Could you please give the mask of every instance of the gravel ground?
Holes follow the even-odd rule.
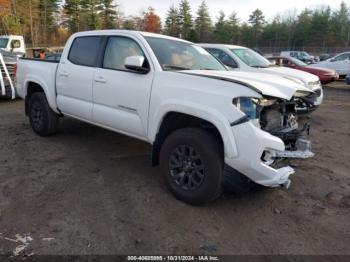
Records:
[[[33,134],[23,113],[23,102],[19,100],[12,102],[0,100],[0,254],[77,254],[224,254],[327,254],[350,255],[350,99],[350,90],[327,88],[325,92],[325,103],[307,119],[312,125],[311,138],[316,156],[312,160],[292,161],[297,170],[290,189],[268,189],[250,193],[242,196],[226,195],[206,206],[194,207],[175,200],[165,187],[159,169],[150,167],[150,146],[142,142],[71,119],[64,119],[61,123],[59,133],[49,138],[42,138]]]

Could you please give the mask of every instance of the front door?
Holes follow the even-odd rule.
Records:
[[[93,87],[94,100],[93,115],[93,121],[102,125],[136,137],[146,138],[150,95],[153,78],[153,70],[146,74],[136,73],[125,68],[125,59],[130,56],[142,56],[146,57],[146,55],[138,43],[132,38],[121,36],[110,36],[107,41],[102,63],[100,67],[96,70]],[[149,67],[148,61],[146,58],[144,66]]]

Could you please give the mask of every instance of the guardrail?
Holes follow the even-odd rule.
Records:
[[[15,89],[13,83],[6,65],[3,58],[2,54],[0,52],[0,80],[1,94],[2,96],[6,96],[6,88],[3,74],[2,73],[3,70],[6,77],[10,87],[11,93],[11,99],[15,99],[16,95],[15,93]]]

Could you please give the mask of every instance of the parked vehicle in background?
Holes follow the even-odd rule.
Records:
[[[350,52],[345,52],[337,55],[324,61],[317,63],[315,66],[319,67],[332,69],[336,71],[339,75],[340,76],[344,77],[349,74],[350,74]]]
[[[61,57],[62,53],[53,53],[49,54],[45,56],[45,60],[54,61],[59,62]]]
[[[311,64],[316,62],[314,57],[308,54],[307,52],[303,51],[282,51],[280,54],[281,57],[291,57],[299,60],[307,64]]]
[[[283,66],[299,70],[313,74],[319,77],[320,80],[322,84],[327,84],[331,82],[335,81],[339,79],[339,76],[335,70],[328,69],[324,68],[320,68],[313,65],[308,65],[305,63],[297,59],[289,57],[269,57],[268,60],[272,63],[279,66]]]
[[[18,62],[17,89],[20,95],[25,101],[25,110],[34,132],[42,136],[53,134],[57,128],[59,117],[67,115],[101,127],[146,141],[152,145],[153,164],[160,164],[166,183],[173,194],[179,199],[192,204],[200,204],[213,200],[221,194],[223,182],[238,187],[246,186],[249,180],[268,187],[289,186],[290,182],[289,177],[294,171],[290,166],[274,166],[278,160],[289,158],[307,158],[313,156],[307,136],[309,125],[299,130],[294,101],[309,95],[312,91],[294,81],[269,74],[254,74],[247,72],[230,72],[218,61],[204,49],[192,43],[179,39],[151,33],[121,30],[78,32],[71,36],[65,46],[60,62],[46,60],[22,59]]]
[[[12,90],[10,81],[11,81],[13,86],[16,74],[18,57],[16,54],[9,52],[0,49],[0,53],[3,59],[6,68],[9,75],[9,79],[7,76],[4,66],[0,63],[1,74],[1,78],[2,76],[3,83],[1,83],[1,90],[2,88],[2,84],[5,91],[5,93],[1,92],[0,93],[0,97],[11,98],[13,98],[13,90]]]
[[[267,73],[280,76],[286,78],[288,78],[305,86],[315,93],[310,95],[310,96],[299,101],[298,108],[298,113],[307,113],[316,109],[323,101],[323,92],[321,84],[318,77],[312,74],[289,68],[278,67],[273,65],[265,58],[251,49],[245,47],[233,45],[213,44],[199,44],[224,64],[234,71],[242,71],[258,73]]]
[[[16,54],[19,57],[24,57],[26,53],[26,49],[24,40],[23,36],[15,35],[3,35],[1,36],[0,37],[0,49],[1,49],[8,52]]]
[[[334,55],[329,54],[327,53],[323,53],[325,54],[320,54],[319,56],[319,60],[322,61],[324,61],[334,56]]]

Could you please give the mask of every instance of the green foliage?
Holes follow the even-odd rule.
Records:
[[[212,23],[210,15],[209,10],[204,0],[202,2],[197,12],[197,17],[195,20],[195,30],[199,42],[210,42],[211,40],[212,32],[213,28],[212,27]]]
[[[181,28],[180,23],[180,18],[179,11],[174,5],[169,8],[165,22],[165,34],[176,37],[179,37],[180,35]]]
[[[109,29],[118,28],[119,26],[119,24],[117,22],[118,18],[117,5],[113,4],[113,0],[104,0],[100,1],[100,11],[101,9],[100,15],[102,27],[104,29]]]
[[[193,40],[194,36],[193,29],[193,20],[191,12],[191,8],[189,3],[188,0],[183,0],[180,2],[179,11],[179,16],[180,32],[181,38],[188,40]]]

